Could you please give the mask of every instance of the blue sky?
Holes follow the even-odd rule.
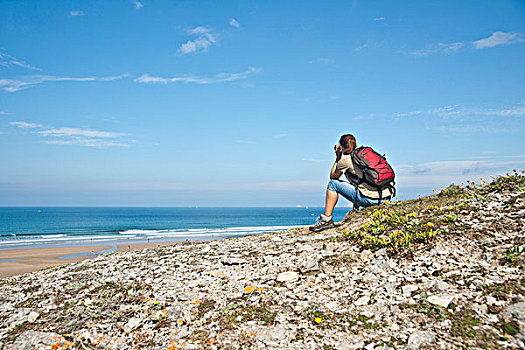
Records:
[[[333,160],[333,147],[342,133],[354,133],[359,144],[370,145],[385,154],[396,170],[399,196],[403,199],[427,194],[446,185],[525,168],[525,3],[521,1],[335,1],[315,2],[293,1],[66,1],[44,2],[26,1],[0,3],[0,205],[251,206],[323,205],[325,187]]]

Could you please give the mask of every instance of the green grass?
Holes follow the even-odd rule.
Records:
[[[473,231],[471,227],[461,225],[458,219],[464,213],[472,213],[480,210],[476,203],[488,200],[487,195],[496,192],[525,191],[525,176],[514,171],[514,174],[495,178],[489,184],[483,180],[479,183],[470,182],[460,185],[452,184],[434,195],[401,202],[386,202],[378,206],[371,207],[354,214],[352,218],[352,223],[363,222],[357,227],[346,224],[341,232],[340,239],[352,241],[362,248],[374,251],[384,248],[391,254],[410,254],[418,249],[431,246],[437,237]],[[522,248],[516,247],[507,253],[507,260],[514,261],[523,252]]]

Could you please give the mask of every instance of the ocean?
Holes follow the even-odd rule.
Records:
[[[0,249],[10,249],[104,244],[108,245],[172,241],[201,240],[211,240],[272,232],[313,224],[324,208],[305,207],[263,208],[159,207],[0,207]],[[349,208],[336,208],[334,212],[334,220],[341,220]]]

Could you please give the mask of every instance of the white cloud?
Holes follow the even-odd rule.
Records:
[[[322,63],[326,64],[331,62],[331,60],[327,58],[321,57],[323,58],[314,59],[316,60],[312,60],[308,63]]]
[[[181,45],[177,51],[177,53],[182,54],[186,54],[200,52],[207,52],[209,47],[213,44],[216,44],[218,35],[213,32],[213,29],[201,26],[198,26],[188,31],[188,35],[197,36],[197,38],[193,40],[189,40],[185,43]]]
[[[40,70],[40,69],[20,60],[13,56],[7,54],[1,50],[0,51],[0,66],[8,67],[13,66],[17,66],[23,68],[34,70]]]
[[[67,145],[75,145],[87,147],[91,147],[101,149],[112,147],[129,147],[129,144],[117,141],[96,139],[90,138],[84,138],[74,137],[69,140],[49,140],[43,141],[44,144]]]
[[[383,21],[387,18],[383,17],[377,17],[373,19],[375,20],[373,21]]]
[[[212,192],[223,191],[277,191],[300,192],[309,192],[314,191],[320,188],[326,187],[326,182],[322,181],[300,180],[296,180],[270,182],[248,183],[203,183],[199,185],[199,189]],[[112,191],[117,190],[139,190],[150,191],[185,190],[192,187],[192,184],[186,183],[173,183],[147,182],[143,183],[133,182],[124,182],[120,181],[116,183],[89,185],[85,185],[93,189],[100,189]]]
[[[241,26],[239,22],[233,18],[232,17],[229,21],[230,26],[232,26],[238,28]]]
[[[283,133],[281,134],[277,134],[272,137],[275,139],[279,139],[284,138],[288,136],[288,134]]]
[[[40,136],[46,139],[42,142],[46,144],[67,145],[77,145],[87,147],[100,148],[98,149],[113,147],[126,147],[130,145],[118,139],[120,137],[127,135],[127,134],[112,132],[102,131],[84,128],[73,128],[65,127],[59,128],[49,127],[39,124],[23,122],[10,122],[9,124],[22,129],[33,129],[32,133]]]
[[[402,113],[394,113],[393,115],[397,117],[409,117],[421,115],[437,115],[442,117],[447,116],[458,115],[464,113],[457,105],[450,105],[446,106],[424,110],[418,110]]]
[[[428,56],[435,54],[440,54],[444,55],[456,53],[460,49],[464,46],[464,42],[456,42],[454,43],[440,43],[429,45],[422,49],[411,51],[408,53],[414,56],[419,56],[423,57]]]
[[[505,108],[493,109],[483,108],[461,107],[457,105],[450,105],[446,106],[422,110],[417,110],[401,113],[394,113],[393,115],[397,117],[429,116],[447,117],[456,116],[490,116],[513,117],[525,117],[525,106],[517,106]]]
[[[26,128],[30,129],[41,128],[44,126],[40,124],[39,124],[23,122],[11,122],[8,124],[22,128]]]
[[[524,107],[518,106],[520,107],[516,107],[501,109],[491,109],[483,110],[482,113],[486,115],[501,116],[505,117],[506,116],[518,116],[525,117],[525,107]]]
[[[139,9],[143,7],[144,5],[139,1],[133,1],[133,4],[135,9]]]
[[[364,49],[369,47],[369,45],[370,44],[367,43],[363,44],[354,48],[352,51],[354,52],[358,52]]]
[[[82,11],[70,11],[69,16],[72,17],[77,17],[84,16],[84,12]]]
[[[308,158],[303,158],[300,160],[309,162],[313,162],[320,163],[327,162],[330,160],[324,159]]]
[[[259,68],[249,67],[246,71],[238,73],[220,73],[215,75],[211,77],[195,76],[189,75],[180,76],[169,78],[150,76],[149,74],[145,74],[133,80],[136,82],[143,83],[164,84],[180,82],[186,83],[205,84],[211,84],[245,79],[261,71]]]
[[[254,144],[255,142],[247,140],[239,139],[234,141],[236,142],[234,143],[245,144]]]
[[[519,156],[514,156],[492,156],[482,160],[476,159],[452,160],[434,161],[412,165],[394,166],[397,171],[397,177],[396,182],[399,188],[407,189],[414,188],[431,188],[438,189],[442,186],[447,186],[451,183],[461,183],[470,180],[476,181],[481,177],[490,180],[490,176],[502,175],[514,168],[522,169],[525,164],[525,161]],[[503,160],[505,158],[512,160]]]
[[[511,160],[513,161],[505,160],[503,161],[497,158],[492,158],[486,157],[489,159],[481,160],[476,159],[472,160],[456,160],[438,161],[428,162],[416,167],[417,169],[422,168],[428,169],[428,173],[443,175],[447,174],[456,175],[462,174],[460,175],[480,174],[498,170],[503,170],[523,164],[525,164],[525,160]],[[409,171],[414,173],[414,169]]]
[[[66,81],[83,82],[108,81],[113,81],[122,79],[131,76],[128,74],[122,74],[118,76],[98,77],[64,77],[41,75],[32,76],[28,76],[16,79],[0,79],[0,88],[8,92],[14,92],[25,89],[30,88],[43,83],[48,82],[62,82]]]
[[[76,128],[54,128],[46,130],[35,132],[43,136],[50,137],[76,137],[78,136],[92,138],[112,138],[123,135],[119,133],[99,131],[95,130]]]
[[[477,49],[489,48],[501,45],[507,45],[514,44],[519,42],[523,42],[525,41],[522,37],[522,33],[510,33],[502,32],[498,31],[493,33],[490,37],[478,40],[473,42],[473,46]]]

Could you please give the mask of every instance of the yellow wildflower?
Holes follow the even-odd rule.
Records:
[[[322,322],[322,319],[318,317],[316,319],[315,317],[315,321],[318,325],[319,324]]]

